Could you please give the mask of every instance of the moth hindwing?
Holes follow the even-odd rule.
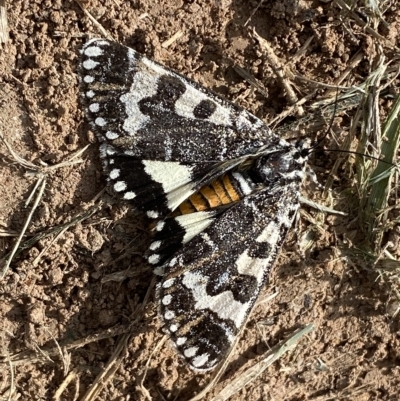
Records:
[[[299,206],[299,192],[308,151],[308,142],[292,144],[279,138],[258,118],[190,80],[150,60],[129,48],[108,40],[94,38],[82,48],[81,89],[86,107],[86,115],[101,144],[100,149],[105,171],[114,190],[154,220],[154,237],[147,254],[148,260],[162,276],[157,292],[161,320],[176,348],[193,369],[203,371],[213,369],[226,355],[250,312],[265,282]]]

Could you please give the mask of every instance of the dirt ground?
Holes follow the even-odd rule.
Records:
[[[162,332],[157,316],[152,270],[141,258],[149,239],[147,223],[140,214],[106,190],[96,140],[85,121],[79,97],[78,65],[80,48],[88,39],[104,35],[74,0],[15,0],[6,2],[10,41],[0,46],[0,132],[14,151],[32,165],[18,163],[4,144],[0,142],[0,244],[1,270],[24,226],[36,197],[27,206],[27,199],[44,173],[47,181],[18,251],[0,282],[0,400],[190,400],[208,384],[213,374],[197,374],[186,367]],[[266,356],[269,348],[290,337],[299,328],[312,323],[315,330],[249,384],[234,393],[230,400],[400,400],[400,345],[398,303],[391,287],[361,253],[366,231],[358,209],[359,173],[355,164],[338,153],[318,151],[311,156],[310,165],[321,187],[308,177],[303,186],[303,196],[347,214],[339,216],[304,205],[280,255],[270,279],[219,382],[202,400],[225,399],[217,394],[243,376],[245,371]],[[249,110],[268,123],[285,111],[290,111],[279,127],[300,122],[294,131],[279,130],[290,138],[307,137],[313,140],[327,129],[332,112],[327,113],[326,124],[321,124],[321,107],[311,106],[328,95],[335,100],[335,84],[350,88],[366,81],[383,55],[394,71],[399,65],[400,4],[395,1],[381,4],[382,16],[372,15],[366,1],[353,1],[352,9],[347,11],[341,1],[284,0],[270,1],[223,0],[161,1],[88,0],[82,5],[112,38],[187,76]],[[357,111],[358,104],[336,113],[334,124],[322,145],[327,149],[340,149],[349,138],[357,142],[361,122],[354,133],[349,129]],[[303,106],[303,114],[320,122],[303,124],[302,111],[290,107],[292,102],[272,66],[265,47],[254,31],[268,42],[279,62],[294,73],[283,72],[298,99],[308,96]],[[387,114],[400,87],[395,75],[379,101],[381,123]],[[397,255],[398,215],[392,203],[393,224],[381,243]],[[67,160],[87,145],[79,163],[47,169]],[[259,91],[240,74],[239,66],[258,82]],[[329,180],[330,186],[324,195],[323,187]]]

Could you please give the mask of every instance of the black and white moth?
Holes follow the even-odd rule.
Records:
[[[309,141],[290,143],[278,137],[258,118],[190,80],[146,58],[132,49],[105,39],[93,39],[83,46],[81,68],[81,89],[86,107],[86,115],[101,144],[100,151],[108,179],[116,192],[155,220],[153,241],[147,254],[148,260],[162,277],[157,289],[160,317],[177,350],[192,368],[198,371],[206,371],[214,368],[224,359],[251,310],[266,280],[299,206],[299,192],[309,149]]]

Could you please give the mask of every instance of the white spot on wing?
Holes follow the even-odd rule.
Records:
[[[86,75],[83,80],[84,80],[85,83],[92,83],[94,81],[94,77],[89,75]]]
[[[171,303],[172,299],[172,295],[168,294],[169,295],[164,296],[162,300],[163,305],[169,305]]]
[[[86,59],[82,64],[85,69],[90,70],[95,68],[99,63],[91,59]]]
[[[196,354],[198,350],[198,347],[191,347],[189,348],[188,348],[183,352],[185,357],[190,358],[194,357]]]
[[[127,184],[123,181],[119,181],[114,184],[114,190],[117,192],[121,192],[123,191],[127,188]]]
[[[179,326],[175,324],[171,324],[173,325],[169,326],[169,330],[172,332],[176,332],[178,330]]]
[[[109,176],[110,178],[114,180],[115,179],[119,177],[120,173],[120,169],[114,169],[110,171]]]
[[[165,221],[162,221],[158,222],[155,228],[156,231],[158,232],[162,231],[165,225]]]
[[[86,92],[86,97],[91,98],[95,96],[95,94],[93,90],[88,90],[90,91]]]
[[[136,196],[136,194],[134,192],[130,191],[129,191],[125,193],[123,197],[126,200],[131,200],[135,198]]]
[[[149,249],[155,251],[153,250],[157,250],[160,247],[161,243],[161,241],[155,241],[151,243],[149,247]]]
[[[95,119],[95,124],[101,127],[104,127],[102,126],[106,125],[106,121],[101,117],[99,117]]]
[[[147,211],[146,213],[149,218],[153,218],[154,219],[158,218],[159,215],[158,212],[154,211]]]
[[[160,258],[161,257],[157,254],[152,254],[154,255],[149,256],[148,261],[151,264],[157,264],[159,262]]]
[[[187,337],[178,337],[176,341],[176,343],[179,347],[180,346],[186,343],[187,339]]]
[[[107,139],[112,140],[117,139],[119,136],[120,135],[116,133],[111,131],[107,131],[105,135]]]
[[[164,312],[164,317],[166,320],[170,320],[174,318],[175,317],[175,313],[171,310],[166,310],[165,314]]]
[[[210,355],[207,353],[204,354],[200,355],[195,357],[191,362],[193,366],[199,368],[205,365],[208,360]]]
[[[84,49],[84,54],[89,57],[97,57],[103,54],[103,50],[99,47],[95,46],[88,46],[90,47],[86,47],[85,51]]]
[[[162,285],[162,287],[166,289],[171,287],[173,286],[176,279],[174,278],[173,278],[166,280]]]
[[[93,103],[89,105],[89,109],[91,112],[95,112],[94,113],[99,111],[99,103]]]
[[[110,43],[106,40],[101,39],[97,38],[96,38],[89,40],[85,45],[85,47],[91,47],[94,42],[95,46],[103,45],[104,46],[108,46]]]

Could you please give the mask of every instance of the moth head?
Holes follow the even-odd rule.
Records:
[[[299,141],[294,144],[281,140],[278,148],[269,151],[257,159],[253,167],[254,174],[260,178],[262,182],[267,182],[271,183],[276,182],[282,179],[291,180],[297,180],[302,178],[305,164],[307,160],[310,149],[310,140]]]

